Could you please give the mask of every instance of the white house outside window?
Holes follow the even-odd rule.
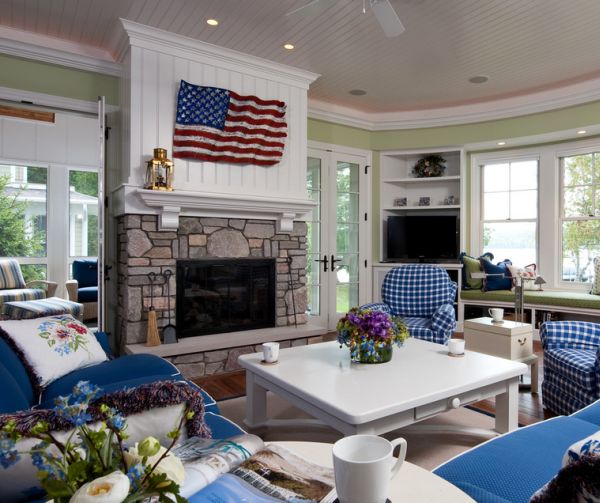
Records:
[[[66,265],[75,258],[85,256],[96,256],[98,252],[97,217],[98,213],[98,202],[97,197],[98,175],[96,171],[72,170],[62,166],[37,167],[0,164],[0,226],[2,233],[0,244],[0,256],[18,258],[26,281],[45,278],[63,284],[67,277],[57,277],[49,271],[66,271]],[[64,245],[68,235],[68,254]],[[50,220],[47,215],[54,215]]]
[[[591,282],[593,278],[593,258],[600,254],[600,152],[592,152],[583,154],[561,157],[560,161],[561,169],[561,193],[562,197],[561,212],[561,280],[571,282]]]
[[[481,251],[494,253],[495,261],[510,259],[514,265],[522,266],[537,262],[538,191],[538,161],[534,159],[524,160],[519,160],[485,164],[482,168],[481,218],[480,227]]]

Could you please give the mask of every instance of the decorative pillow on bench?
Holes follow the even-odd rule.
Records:
[[[600,431],[599,431],[570,446],[563,457],[562,467],[558,474],[532,496],[530,503],[549,503],[563,501],[575,501],[596,502],[600,501]]]
[[[87,327],[70,315],[59,315],[27,320],[9,320],[0,322],[0,335],[21,359],[30,376],[32,383],[38,392],[44,387],[55,380],[75,370],[106,361],[108,357],[94,335]]]

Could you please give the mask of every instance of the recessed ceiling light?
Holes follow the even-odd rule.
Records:
[[[349,94],[356,96],[362,96],[367,94],[365,90],[359,89],[354,89],[349,91]]]
[[[210,18],[212,19],[206,19],[206,23],[211,26],[218,26],[219,22],[218,20]]]
[[[578,129],[577,134],[585,134],[588,132],[585,130],[579,130]]]
[[[292,50],[296,47],[292,44],[290,43],[286,43],[282,46],[287,50]]]
[[[474,76],[468,79],[470,83],[478,84],[487,82],[489,79],[489,77],[484,75],[477,75],[479,76]]]
[[[506,145],[506,142],[504,141],[501,141],[497,142],[498,147],[499,146],[503,146]]]

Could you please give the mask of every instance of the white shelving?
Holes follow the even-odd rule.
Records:
[[[464,151],[459,148],[442,148],[438,149],[382,151],[380,157],[380,191],[381,259],[386,261],[387,239],[387,217],[391,215],[406,214],[421,214],[458,215],[461,223],[460,246],[464,250],[463,186],[464,182],[463,177]],[[418,160],[430,154],[437,154],[444,158],[446,168],[442,176],[419,178],[413,173],[413,169]],[[422,198],[429,198],[429,205],[422,205]],[[399,203],[401,198],[406,198],[406,204],[400,207]]]

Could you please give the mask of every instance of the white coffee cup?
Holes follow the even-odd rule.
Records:
[[[333,459],[336,489],[340,503],[385,503],[389,493],[390,480],[397,474],[406,456],[407,444],[405,439],[397,438],[391,442],[382,437],[375,435],[353,435],[338,440],[333,447]],[[392,456],[394,448],[399,445],[401,450],[397,459]]]
[[[503,320],[503,316],[504,310],[501,308],[490,308],[488,311],[493,320],[493,321],[498,322]]]
[[[448,342],[448,350],[450,354],[455,355],[463,355],[465,350],[465,340],[463,339],[450,339]]]
[[[268,363],[272,363],[278,361],[279,351],[280,346],[278,342],[268,342],[262,344],[263,360]]]

